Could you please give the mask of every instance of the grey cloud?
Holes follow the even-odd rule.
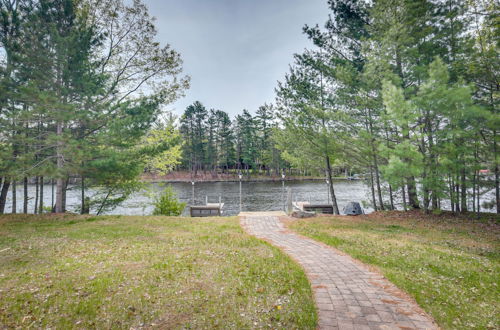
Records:
[[[326,0],[154,0],[144,0],[148,6],[151,14],[157,18],[156,24],[159,32],[158,40],[163,43],[170,43],[172,47],[180,52],[184,61],[185,72],[191,76],[191,88],[186,92],[186,96],[169,107],[179,114],[190,104],[197,99],[210,108],[217,108],[228,112],[233,116],[245,108],[253,112],[264,103],[273,101],[276,81],[281,80],[288,69],[288,64],[294,59],[291,55],[313,45],[302,33],[303,24],[324,24],[328,14]]]

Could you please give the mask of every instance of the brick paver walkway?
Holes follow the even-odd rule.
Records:
[[[334,249],[316,241],[298,235],[286,229],[277,216],[265,214],[246,214],[241,217],[241,225],[251,234],[281,248],[304,268],[312,285],[319,316],[319,329],[438,329],[430,317],[393,285],[380,275],[370,270],[364,265],[358,262]]]

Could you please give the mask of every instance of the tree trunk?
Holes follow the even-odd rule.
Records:
[[[378,161],[376,156],[375,153],[373,155],[374,167],[375,179],[377,187],[377,192],[380,208],[380,210],[384,210],[385,208],[383,202],[382,194],[381,189],[380,179],[378,165]],[[375,152],[374,150],[372,151]]]
[[[434,130],[432,122],[428,115],[426,118],[426,127],[429,144],[429,151],[430,173],[433,183],[437,178],[437,172],[436,174],[437,164],[438,160],[435,154],[434,139],[433,134]],[[430,189],[431,206],[434,210],[438,208],[437,204],[437,193],[435,185],[433,185],[432,189]]]
[[[431,200],[432,205],[432,209],[437,210],[435,209],[439,209],[438,202],[438,198],[437,193],[434,188],[432,193]]]
[[[454,185],[451,176],[448,179],[448,185],[451,208],[451,210],[454,214],[455,212],[454,193],[454,188],[453,190]]]
[[[368,116],[369,120],[368,124],[369,130],[371,136],[370,141],[370,145],[372,153],[373,169],[375,173],[375,180],[377,187],[377,191],[380,208],[380,210],[384,210],[384,206],[382,196],[380,181],[378,165],[377,153],[376,153],[374,133],[373,126],[373,120],[371,112],[371,109],[368,108]]]
[[[420,208],[417,195],[415,178],[416,177],[412,176],[407,179],[408,194],[409,204],[411,208],[416,209],[420,209]]]
[[[332,171],[329,157],[327,154],[326,159],[327,172],[329,183],[329,185],[332,202],[333,212],[336,216],[340,214],[338,207],[332,180]]]
[[[389,194],[390,200],[391,210],[395,210],[394,201],[392,187],[389,183]]]
[[[402,196],[404,211],[407,211],[406,195],[405,187],[403,184],[402,189]]]
[[[480,190],[479,180],[480,170],[480,165],[478,159],[478,152],[479,154],[477,139],[476,140],[475,145],[474,160],[475,170],[474,168],[473,183],[473,212],[477,214],[477,218],[479,218],[479,212],[477,209],[479,208]]]
[[[28,213],[28,178],[26,177],[24,177],[23,182],[24,195],[23,200],[23,213],[26,214]]]
[[[408,200],[411,208],[416,209],[420,208],[417,195],[416,184],[415,176],[411,176],[407,178],[408,196]],[[402,82],[404,82],[405,78],[403,73],[402,64],[398,48],[396,50],[395,54],[396,58],[396,62],[397,72],[400,77]],[[410,141],[410,138],[408,125],[405,125],[404,130],[408,132],[403,134],[403,139]]]
[[[61,122],[58,122],[56,130],[58,138],[56,151],[57,165],[58,172],[56,183],[56,200],[55,213],[64,213],[63,204],[63,200],[64,180],[62,176],[63,160],[62,147],[63,149],[62,132],[63,130]]]
[[[17,190],[16,192],[17,185],[15,180],[13,180],[12,183],[12,214],[16,214],[17,212]]]
[[[467,212],[467,194],[466,175],[466,171],[464,167],[461,172],[461,211],[462,213]]]
[[[112,192],[110,189],[107,194],[100,206],[96,214],[97,215],[99,216],[103,209],[107,200]],[[193,198],[193,202],[194,204],[194,200]],[[193,188],[194,190],[194,187]]]
[[[370,167],[370,175],[371,191],[373,207],[374,207],[374,211],[376,211],[378,210],[377,207],[375,193],[374,183],[373,174],[373,169],[371,165]]]
[[[410,176],[406,178],[407,183],[406,184],[407,186],[408,200],[410,208],[415,209],[420,209],[420,207],[418,199],[416,185],[416,181],[414,176]],[[409,133],[403,135],[404,140],[406,140],[410,141],[410,138]]]
[[[425,128],[421,128],[421,132],[420,151],[423,157],[422,176],[422,181],[423,205],[424,211],[427,215],[429,211],[430,197],[430,190],[428,186],[428,182],[429,170],[432,168],[430,159],[432,156],[427,154],[427,150],[424,136],[423,131],[428,130],[428,117],[425,121],[426,123]]]
[[[69,178],[65,178],[64,180],[63,191],[63,196],[62,200],[63,202],[62,206],[63,212],[66,212],[66,203],[67,199],[66,197],[67,193],[67,189],[69,182]]]
[[[54,199],[54,189],[55,184],[54,179],[51,179],[51,212],[52,212],[56,211],[54,210],[55,206]]]
[[[43,213],[44,203],[44,178],[42,175],[40,178],[40,191],[39,210],[39,214],[41,214]]]
[[[38,212],[38,207],[39,189],[39,177],[37,176],[35,176],[35,199],[34,210],[34,214],[37,214]]]
[[[498,158],[498,154],[496,138],[497,134],[496,130],[494,130],[493,133],[493,142],[494,156],[495,166],[494,170],[495,176],[495,188],[496,204],[496,208],[497,214],[500,214],[500,172]]]
[[[480,175],[478,170],[477,177],[477,200],[476,211],[477,217],[479,220],[480,212],[480,189],[481,185],[480,184]]]
[[[429,210],[430,198],[430,192],[428,187],[425,183],[422,188],[423,192],[423,207],[426,214],[427,214]],[[424,169],[422,177],[423,181],[426,182],[427,174],[428,176],[427,172],[426,165],[424,165]]]
[[[476,211],[476,172],[475,170],[472,179],[472,212],[475,213]]]
[[[7,194],[10,186],[10,182],[8,178],[4,178],[3,184],[1,189],[0,192],[0,214],[3,214],[5,209]]]
[[[458,213],[460,212],[460,202],[459,198],[460,190],[460,185],[458,183],[459,178],[457,176],[457,180],[455,184],[455,212]]]
[[[81,178],[81,214],[85,214],[85,183],[83,175]]]

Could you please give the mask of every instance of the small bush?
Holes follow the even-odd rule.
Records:
[[[157,215],[176,216],[180,215],[184,209],[186,205],[186,203],[179,202],[176,194],[173,190],[171,186],[167,186],[163,192],[159,197],[155,198],[153,215]]]

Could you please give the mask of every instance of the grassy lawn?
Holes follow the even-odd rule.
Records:
[[[500,328],[500,249],[498,217],[488,220],[476,221],[465,218],[455,218],[446,215],[436,216],[426,216],[418,212],[408,213],[397,212],[374,214],[356,217],[321,217],[296,221],[290,224],[290,228],[300,233],[335,247],[366,263],[377,267],[383,274],[400,288],[411,294],[423,308],[432,315],[441,327],[449,329],[468,329],[472,328],[487,329]]]
[[[302,269],[277,249],[246,234],[240,229],[237,218],[192,219],[188,218],[103,216],[99,217],[61,216],[58,220],[48,216],[40,217],[19,215],[0,217],[0,327],[37,328],[175,328],[316,328],[316,314],[309,284]]]

